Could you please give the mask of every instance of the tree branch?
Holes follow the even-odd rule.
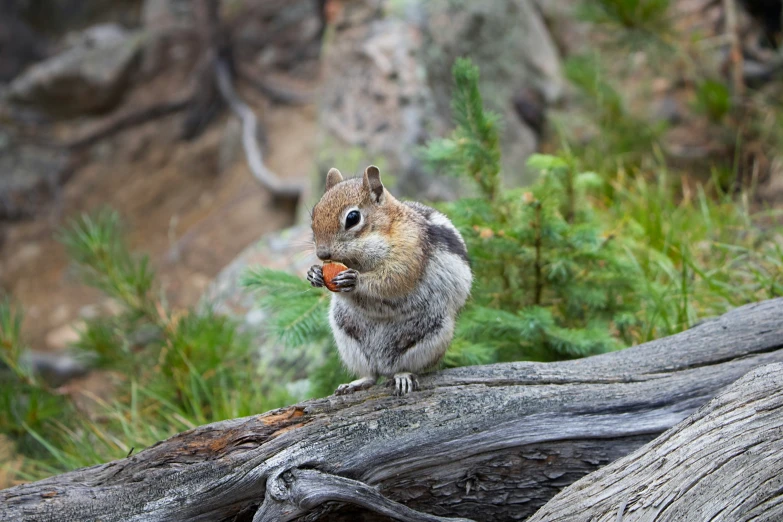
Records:
[[[589,473],[635,451],[687,417],[749,371],[766,364],[783,361],[783,298],[746,306],[674,336],[608,354],[558,363],[512,363],[452,369],[420,378],[421,391],[399,398],[381,385],[350,396],[330,396],[259,415],[202,426],[170,438],[128,458],[0,491],[0,520],[90,520],[115,521],[172,520],[251,520],[261,504],[260,518],[274,511],[276,503],[284,505],[291,494],[281,490],[280,477],[305,477],[293,499],[309,499],[290,514],[300,520],[387,520],[343,501],[394,509],[395,502],[430,515],[489,521],[529,517],[562,489]],[[347,499],[333,489],[329,494],[308,491],[309,470],[346,479],[361,492]],[[715,494],[715,503],[727,503],[732,499]],[[393,504],[370,494],[373,490]]]
[[[131,128],[185,110],[192,102],[192,97],[187,95],[136,110],[127,111],[116,116],[111,117],[109,121],[92,131],[65,144],[64,148],[75,149],[86,148]]]
[[[219,6],[217,0],[204,0],[203,4],[206,18],[208,40],[214,66],[214,72],[218,90],[223,100],[239,119],[242,124],[242,141],[249,169],[256,180],[276,197],[280,199],[297,201],[303,189],[298,185],[285,183],[266,167],[257,139],[258,125],[254,112],[235,92],[232,79],[236,76],[236,71],[230,38],[225,28],[221,27]]]

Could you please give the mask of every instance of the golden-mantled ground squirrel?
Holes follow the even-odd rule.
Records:
[[[472,277],[464,240],[448,218],[438,211],[416,202],[400,202],[383,187],[378,167],[369,166],[361,179],[345,179],[337,169],[331,169],[327,176],[325,193],[312,211],[312,226],[317,257],[341,263],[349,267],[332,280],[338,291],[332,295],[329,320],[341,358],[346,367],[361,378],[338,387],[336,394],[346,394],[372,386],[380,375],[391,378],[397,394],[404,394],[416,389],[418,385],[415,374],[434,367],[444,355],[453,337],[456,317],[470,293]],[[324,287],[322,265],[313,265],[306,276],[314,287]]]

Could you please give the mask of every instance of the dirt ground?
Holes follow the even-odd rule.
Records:
[[[236,122],[227,112],[194,142],[182,142],[177,138],[182,115],[176,115],[132,129],[93,148],[90,160],[63,186],[59,204],[31,220],[4,223],[5,239],[0,251],[0,286],[25,308],[24,336],[30,347],[41,350],[60,350],[75,336],[71,325],[80,317],[112,304],[101,294],[82,285],[71,272],[64,248],[54,237],[59,229],[75,216],[107,206],[119,212],[125,222],[131,247],[149,255],[169,302],[175,306],[194,305],[212,278],[239,252],[263,234],[292,224],[293,211],[277,208],[246,168]],[[302,179],[312,170],[316,112],[313,106],[273,106],[251,92],[243,93],[253,105],[265,129],[268,145],[266,162],[281,178]],[[221,171],[220,162],[228,166]]]

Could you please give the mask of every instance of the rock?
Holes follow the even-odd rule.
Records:
[[[304,276],[310,266],[321,262],[315,257],[313,249],[308,247],[312,239],[311,227],[302,225],[266,235],[254,244],[249,246],[218,274],[205,293],[202,301],[221,313],[231,314],[241,318],[249,318],[248,325],[255,328],[263,322],[259,318],[267,315],[257,306],[256,297],[240,285],[241,275],[250,267],[262,266],[287,271]]]
[[[68,348],[79,339],[79,329],[83,328],[84,324],[80,322],[78,325],[70,324],[66,324],[52,330],[45,337],[47,348],[52,351],[62,351]]]
[[[116,45],[122,43],[127,36],[127,32],[121,27],[115,24],[100,24],[88,28],[82,31],[71,32],[66,35],[64,42],[65,48],[76,48],[80,47],[89,48],[99,48]]]
[[[13,102],[30,105],[57,117],[72,117],[84,114],[105,112],[116,106],[131,83],[133,75],[137,68],[144,38],[141,32],[129,33],[118,26],[104,25],[93,27],[68,40],[70,45],[66,50],[32,66],[14,80],[9,86],[8,99]]]
[[[514,96],[513,101],[514,107],[518,115],[522,120],[535,134],[539,140],[543,133],[546,121],[546,117],[545,111],[547,104],[542,94],[534,88],[527,87],[522,89]]]
[[[6,82],[12,79],[28,65],[43,58],[43,47],[38,36],[20,16],[18,6],[13,2],[0,2],[0,82]]]
[[[284,372],[296,367],[303,371],[303,375],[309,375],[323,362],[323,346],[310,346],[289,350],[275,339],[269,339],[264,326],[269,314],[258,305],[258,296],[242,287],[240,283],[241,276],[248,268],[261,266],[288,271],[303,277],[310,266],[320,262],[315,256],[312,248],[307,249],[312,237],[309,226],[298,226],[264,236],[260,241],[244,250],[239,256],[216,277],[202,299],[202,306],[208,306],[217,312],[232,316],[241,322],[242,330],[250,335],[252,344],[258,356],[260,367],[264,368],[266,378],[271,378],[278,371]]]
[[[651,104],[650,113],[650,119],[659,122],[665,122],[671,124],[677,124],[683,121],[684,110],[679,100],[672,95],[666,95],[661,98],[656,100]]]
[[[512,186],[521,183],[526,158],[537,148],[537,135],[516,113],[513,97],[526,88],[539,92],[547,104],[560,98],[564,88],[558,53],[537,10],[529,0],[505,0],[494,2],[465,2],[461,0],[406,1],[370,0],[363,2],[332,0],[327,4],[330,29],[323,50],[322,67],[324,74],[320,112],[321,140],[316,180],[310,202],[316,200],[323,185],[322,176],[333,166],[358,174],[369,163],[377,163],[397,194],[425,199],[443,199],[455,196],[454,187],[444,180],[432,178],[422,167],[418,150],[429,138],[446,135],[452,129],[450,104],[452,83],[451,69],[454,60],[461,55],[471,57],[481,70],[481,86],[486,104],[501,114],[503,121],[502,142],[506,182]]]
[[[33,29],[46,36],[56,38],[70,31],[82,29],[95,24],[112,22],[125,27],[134,27],[139,25],[139,13],[141,0],[125,0],[117,1],[95,0],[10,0],[10,2],[18,4],[24,19]]]
[[[69,173],[69,154],[65,151],[23,142],[8,132],[0,128],[0,219],[17,219],[31,216],[49,202]]]
[[[28,350],[22,354],[22,363],[28,365],[51,387],[58,387],[72,379],[86,375],[88,371],[86,364],[82,361],[67,354],[61,354]]]
[[[590,45],[589,38],[591,27],[590,23],[582,20],[577,11],[581,3],[573,0],[535,0],[536,6],[545,21],[551,35],[561,52],[567,56],[582,53]]]
[[[177,28],[186,28],[191,27],[195,24],[194,13],[194,9],[192,2],[184,0],[145,0],[142,6],[141,13],[142,24],[147,29],[154,32],[162,32]]]
[[[183,32],[194,30],[196,22],[193,2],[185,0],[144,0],[141,10],[141,22],[147,36],[142,59],[141,74],[143,78],[150,78],[161,72],[166,70],[176,63],[189,63],[196,59],[199,45],[191,38],[182,38]]]

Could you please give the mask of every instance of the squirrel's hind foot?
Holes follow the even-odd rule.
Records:
[[[358,379],[351,382],[339,385],[335,391],[335,395],[345,395],[370,388],[374,385],[377,379],[373,377],[363,377],[365,378]]]
[[[389,381],[389,385],[394,387],[394,394],[400,396],[418,390],[418,381],[416,377],[413,373],[405,372],[395,373],[394,378]]]

